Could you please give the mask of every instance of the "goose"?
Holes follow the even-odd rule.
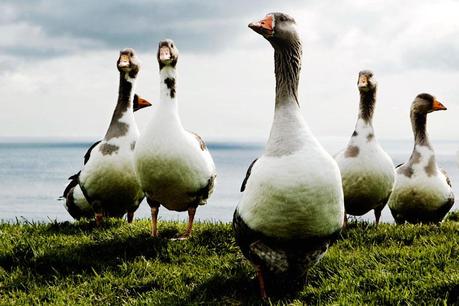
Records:
[[[394,166],[392,160],[379,144],[375,137],[375,133],[372,122],[376,98],[377,84],[373,72],[367,70],[359,72],[358,81],[358,87],[360,94],[359,114],[354,131],[348,144],[347,148],[339,153],[335,157],[341,172],[344,193],[345,213],[345,225],[347,222],[346,214],[361,216],[374,209],[376,226],[378,226],[382,210],[385,206],[391,192],[394,180]]]
[[[436,111],[448,109],[433,96],[424,92],[416,97],[411,106],[410,115],[415,144],[410,159],[405,163],[397,166],[394,187],[388,202],[388,205],[397,224],[402,224],[406,222],[413,223],[436,223],[441,222],[444,217],[454,204],[454,195],[452,189],[451,182],[445,171],[437,165],[434,151],[429,139],[426,129],[427,118],[427,114]]]
[[[159,42],[157,57],[160,73],[160,99],[159,106],[153,114],[152,118],[145,131],[140,138],[135,149],[135,161],[137,174],[151,210],[152,225],[150,234],[154,237],[158,237],[157,220],[160,204],[169,210],[178,211],[188,211],[188,224],[186,230],[178,239],[183,240],[191,236],[193,223],[197,207],[205,204],[214,190],[216,175],[216,169],[212,158],[202,138],[198,135],[184,129],[178,113],[177,96],[177,74],[176,67],[179,55],[178,49],[172,40],[168,39]]]
[[[79,179],[80,172],[79,172],[67,178],[70,180],[63,193],[62,197],[65,201],[64,206],[69,213],[74,219],[79,220],[83,218],[89,219],[94,217],[94,212],[91,205],[85,197],[78,183]],[[151,103],[135,94],[133,101],[133,111],[135,112],[140,109],[151,106]],[[91,157],[91,153],[95,146],[96,146],[103,140],[99,140],[90,146],[84,156],[84,166]],[[109,208],[107,212],[109,216],[110,214]],[[130,218],[129,222],[133,222]]]
[[[104,215],[116,217],[122,217],[127,211],[128,222],[132,221],[134,212],[138,207],[144,196],[137,178],[134,167],[134,150],[139,133],[133,114],[133,105],[134,89],[137,75],[140,69],[140,63],[133,49],[128,48],[121,51],[117,63],[120,77],[118,98],[111,122],[105,135],[101,142],[95,145],[90,152],[89,157],[79,176],[79,186],[83,195],[87,199],[95,213],[96,225],[101,223]]]
[[[344,209],[342,185],[339,169],[336,162],[325,150],[311,132],[300,112],[298,97],[298,86],[301,66],[302,48],[295,20],[289,15],[282,13],[270,13],[260,21],[249,23],[250,28],[267,39],[274,49],[274,60],[276,88],[274,117],[269,138],[262,155],[250,165],[241,187],[242,197],[234,213],[233,226],[236,241],[245,257],[252,263],[256,271],[261,297],[266,300],[270,285],[282,291],[298,290],[304,285],[307,270],[323,256],[331,242],[337,238],[343,225]]]

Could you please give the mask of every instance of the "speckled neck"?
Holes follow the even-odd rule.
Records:
[[[276,81],[276,108],[282,104],[295,102],[298,106],[298,88],[301,66],[302,49],[300,40],[297,40],[288,45],[274,46],[275,73]]]
[[[431,146],[428,135],[426,130],[427,118],[427,114],[423,113],[414,112],[412,111],[410,115],[411,119],[413,133],[414,135],[415,145],[417,145],[426,146],[431,148]]]
[[[265,152],[269,156],[280,156],[292,154],[302,148],[305,142],[305,133],[307,129],[306,125],[300,111],[298,99],[298,86],[301,67],[301,61],[302,51],[299,39],[290,45],[274,46],[275,51],[274,55],[275,63],[276,91],[275,109],[274,118]]]
[[[160,104],[176,104],[176,95],[177,73],[175,67],[165,66],[160,71]]]
[[[360,96],[359,113],[358,118],[363,120],[370,125],[372,125],[373,115],[376,102],[376,88],[371,90],[365,91],[360,91]]]
[[[128,132],[129,128],[129,124],[121,120],[127,113],[127,118],[133,120],[133,96],[136,79],[129,76],[129,73],[125,72],[121,72],[120,75],[119,88],[117,104],[115,108],[109,128],[104,138],[105,140],[109,140],[113,138],[124,136]]]
[[[183,129],[181,122],[178,112],[177,94],[176,90],[177,82],[177,72],[175,67],[169,66],[164,66],[160,71],[160,99],[158,111],[162,112],[161,113],[160,120],[164,121],[164,123],[170,126],[175,125]]]

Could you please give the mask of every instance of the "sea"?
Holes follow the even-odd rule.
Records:
[[[85,141],[61,140],[5,140],[0,142],[0,220],[11,222],[38,222],[69,221],[73,220],[64,207],[64,202],[59,199],[68,181],[68,177],[80,170],[83,163],[83,157],[91,142]],[[207,205],[198,207],[196,219],[203,221],[222,222],[231,222],[234,210],[241,197],[240,188],[248,167],[253,160],[262,154],[264,145],[260,143],[210,142],[208,147],[214,159],[218,173],[216,189]],[[459,148],[459,141],[438,141],[432,143],[435,150],[438,164],[447,171],[451,179],[455,194],[459,196],[459,168],[457,162],[457,152]],[[395,165],[405,162],[411,154],[413,144],[411,140],[378,140],[393,159]],[[343,139],[319,139],[330,154],[334,154],[347,145],[347,140]],[[158,217],[163,220],[186,220],[187,212],[173,212],[161,207]],[[144,200],[135,214],[135,218],[150,218],[150,208]],[[381,221],[390,223],[394,222],[387,206],[383,211]],[[373,221],[375,215],[371,212],[356,219]],[[452,209],[459,210],[459,199]]]

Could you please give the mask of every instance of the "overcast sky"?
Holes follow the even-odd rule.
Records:
[[[300,83],[300,103],[305,117],[314,133],[321,139],[329,137],[349,137],[353,130],[358,106],[357,74],[362,69],[373,69],[379,87],[375,118],[376,136],[385,139],[394,138],[411,139],[409,108],[415,96],[422,92],[431,93],[448,107],[448,111],[431,114],[428,127],[432,138],[459,140],[459,1],[367,1],[361,0],[329,1],[150,1],[104,1],[2,0],[0,7],[0,137],[73,137],[97,139],[104,135],[115,106],[118,82],[116,63],[120,48],[131,47],[136,49],[142,65],[137,84],[137,93],[155,104],[159,99],[158,68],[155,55],[158,41],[165,38],[174,39],[180,51],[178,66],[177,93],[181,117],[186,128],[198,132],[207,140],[263,141],[268,137],[274,109],[273,51],[268,42],[247,27],[248,22],[260,19],[269,11],[287,12],[296,19],[303,42],[303,65]],[[136,116],[140,130],[144,129],[151,116],[153,107],[139,112]]]

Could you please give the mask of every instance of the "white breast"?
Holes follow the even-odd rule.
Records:
[[[390,193],[393,186],[395,173],[392,160],[375,139],[372,127],[358,123],[356,129],[357,135],[352,137],[346,149],[337,154],[335,158],[340,169],[343,182],[344,193],[346,198],[360,198],[371,199],[371,203],[369,203],[369,209],[372,209],[374,205],[380,205],[381,201],[385,201]]]
[[[125,195],[129,198],[142,198],[142,193],[134,169],[133,150],[139,134],[136,125],[130,123],[128,133],[124,136],[101,141],[91,152],[91,156],[81,172],[80,177],[80,182],[89,194],[98,198],[113,197],[117,194],[121,194]]]
[[[166,208],[179,211],[187,209],[193,194],[207,185],[210,177],[215,174],[215,166],[208,150],[203,151],[198,141],[193,134],[186,132],[177,122],[166,120],[167,116],[161,116],[161,113],[155,113],[146,131],[139,140],[135,150],[136,168],[143,190],[152,198],[162,203]]]
[[[451,196],[452,190],[448,184],[445,176],[437,165],[435,174],[429,176],[425,170],[428,165],[431,157],[434,154],[432,150],[426,146],[417,146],[416,151],[420,154],[419,162],[412,164],[412,175],[408,176],[403,173],[396,173],[394,188],[388,203],[390,207],[396,210],[408,208],[434,210],[445,204]]]
[[[254,165],[241,200],[238,206],[238,211],[249,227],[270,236],[285,238],[300,238],[329,235],[339,229],[342,225],[344,213],[343,195],[339,170],[335,162],[322,148],[317,142],[306,144],[301,150],[289,155],[278,157],[262,156]]]

